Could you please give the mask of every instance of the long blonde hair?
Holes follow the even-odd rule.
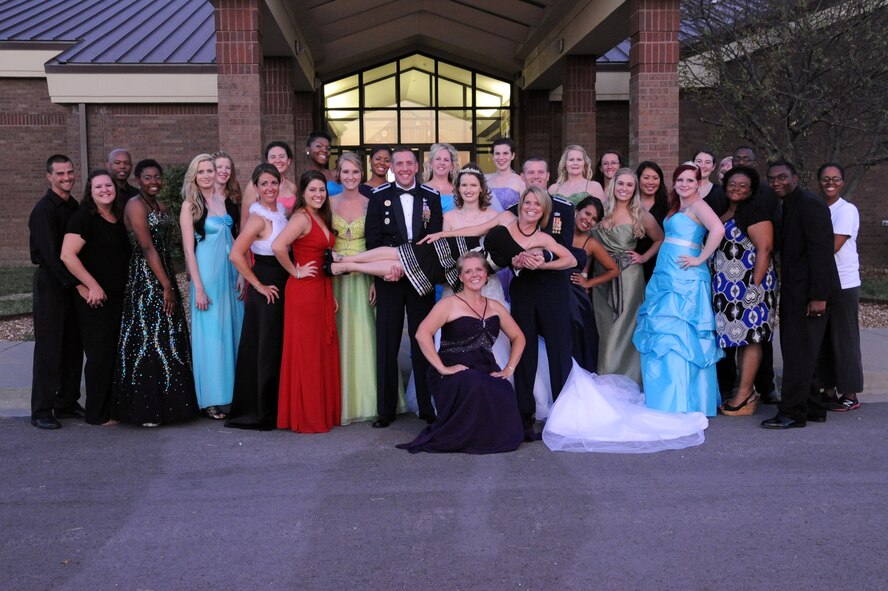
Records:
[[[558,178],[557,182],[560,186],[567,182],[569,177],[566,166],[568,155],[570,151],[578,151],[582,154],[584,162],[584,166],[582,175],[587,181],[591,179],[592,171],[592,162],[585,149],[581,145],[571,144],[566,147],[562,155],[557,168]]]
[[[455,185],[457,174],[459,170],[458,154],[454,146],[448,143],[437,143],[432,145],[428,153],[424,166],[423,179],[425,183],[432,179],[433,175],[432,167],[431,163],[440,150],[444,150],[448,151],[451,157],[452,163],[452,168],[448,176],[448,180],[451,184]]]
[[[204,153],[195,156],[189,165],[185,174],[181,194],[183,201],[190,204],[192,217],[195,222],[202,218],[206,206],[206,202],[196,182],[196,178],[198,167],[201,162],[208,161],[212,164],[215,171],[215,164],[213,158],[210,154]]]
[[[607,199],[604,204],[604,216],[602,222],[608,221],[608,225],[613,216],[616,206],[615,187],[617,179],[621,176],[627,175],[632,177],[635,183],[635,192],[628,204],[628,209],[632,222],[633,235],[637,238],[645,236],[646,232],[643,222],[643,215],[645,211],[641,203],[639,183],[638,179],[634,171],[629,168],[621,168],[616,173],[612,181],[607,188]]]

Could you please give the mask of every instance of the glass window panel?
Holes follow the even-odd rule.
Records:
[[[360,103],[359,92],[357,88],[356,88],[334,95],[325,95],[325,102],[327,109],[354,109],[358,108]]]
[[[365,108],[396,107],[395,90],[395,78],[391,77],[366,85],[364,91]]]
[[[400,143],[397,131],[397,111],[393,110],[386,111],[365,111],[363,116],[364,124],[364,138],[361,144],[384,144],[389,145]]]
[[[476,75],[477,98],[477,106],[482,107],[495,107],[508,106],[510,103],[511,91],[511,84],[479,74]]]
[[[434,106],[432,102],[431,87],[431,78],[428,74],[415,70],[411,70],[400,75],[400,106],[405,107],[423,107]]]
[[[401,110],[401,142],[408,145],[415,144],[428,144],[435,143],[436,134],[435,123],[435,110]]]
[[[490,144],[497,139],[504,137],[508,134],[508,111],[488,109],[478,109],[476,112],[476,123],[477,127],[475,143],[480,144]]]
[[[444,142],[453,144],[462,143],[473,143],[472,128],[472,114],[471,110],[441,110],[439,113],[439,133],[438,142]]]
[[[328,110],[326,116],[327,122],[330,129],[333,140],[332,144],[336,146],[343,145],[360,145],[360,133],[359,116],[358,111],[332,110]]]
[[[472,86],[472,75],[470,71],[446,63],[438,62],[438,73],[439,77],[447,79],[453,82],[468,86]]]
[[[402,73],[408,70],[415,69],[423,71],[429,74],[435,74],[435,60],[429,57],[417,54],[416,54],[400,60],[400,69]]]
[[[363,73],[363,81],[365,85],[380,79],[393,76],[396,74],[397,66],[396,62],[393,62],[368,70]]]
[[[496,167],[492,157],[492,146],[477,146],[475,160],[481,170],[487,173],[492,173],[496,171]]]
[[[447,80],[439,77],[438,82],[438,106],[443,107],[464,107],[467,98],[471,96],[471,87],[467,87]]]
[[[346,99],[337,98],[352,89],[356,90],[358,86],[358,74],[326,84],[324,87],[325,101],[327,108],[359,108],[357,92],[347,95],[351,98]],[[335,104],[330,104],[331,99],[336,100]],[[351,100],[347,103],[343,100]]]

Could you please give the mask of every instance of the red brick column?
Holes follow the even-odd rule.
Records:
[[[596,95],[595,91],[596,77],[596,57],[588,55],[568,55],[565,59],[562,99],[562,138],[564,145],[575,144],[583,146],[594,161],[596,148]],[[555,149],[560,153],[564,146],[559,146]]]
[[[265,105],[263,94],[263,54],[260,42],[260,0],[214,0],[216,36],[216,58],[218,70],[218,122],[220,147],[231,154],[243,176],[247,176],[261,160],[263,136],[263,112]]]
[[[521,120],[519,151],[514,165],[515,170],[519,171],[524,160],[531,156],[540,156],[548,160],[551,150],[551,129],[553,125],[549,101],[550,90],[524,90],[519,93]]]
[[[323,130],[326,126],[319,126],[315,119],[315,104],[316,96],[314,92],[295,92],[293,107],[294,137],[294,161],[297,178],[308,169],[308,165],[305,152],[306,142],[310,133],[319,129]]]
[[[630,163],[635,164],[644,160],[653,160],[659,163],[669,179],[679,160],[679,88],[678,72],[679,52],[678,34],[680,18],[679,0],[629,0],[630,28],[631,47],[630,52]]]

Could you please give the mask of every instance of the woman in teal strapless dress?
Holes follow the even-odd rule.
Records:
[[[708,416],[715,416],[720,400],[715,364],[724,355],[716,343],[715,322],[711,294],[711,276],[706,262],[719,245],[724,234],[724,228],[718,217],[699,195],[700,171],[694,164],[685,164],[678,167],[673,176],[673,192],[670,196],[670,212],[665,222],[666,237],[660,249],[655,270],[645,292],[645,301],[638,313],[638,322],[633,341],[641,355],[644,393],[647,407],[676,412],[703,412]]]

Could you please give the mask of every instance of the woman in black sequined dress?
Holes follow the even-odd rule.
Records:
[[[170,254],[170,242],[176,226],[176,219],[157,198],[162,182],[162,168],[154,160],[143,160],[136,165],[135,173],[141,184],[141,194],[127,202],[124,219],[133,250],[123,307],[123,315],[118,347],[120,354],[114,382],[117,404],[114,414],[118,421],[149,427],[195,418],[198,414],[192,370],[189,334]]]

